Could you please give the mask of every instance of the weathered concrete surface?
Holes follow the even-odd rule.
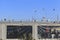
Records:
[[[6,34],[7,34],[7,25],[18,25],[18,26],[31,25],[32,27],[34,29],[32,30],[32,37],[33,37],[33,39],[35,39],[35,40],[40,40],[37,38],[37,26],[42,26],[43,25],[43,26],[60,26],[60,23],[51,23],[51,22],[0,22],[0,39],[3,39],[3,40],[20,40],[20,39],[8,39],[6,38]],[[57,39],[46,39],[46,40],[57,40]],[[45,40],[44,38],[43,40]],[[42,40],[42,39],[41,39]],[[58,40],[59,40],[59,39]]]

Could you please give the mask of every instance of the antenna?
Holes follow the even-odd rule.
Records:
[[[59,20],[59,15],[57,13],[57,23]]]
[[[35,22],[37,21],[32,17],[32,21]]]
[[[55,15],[55,7],[53,10],[53,11]]]
[[[36,16],[36,15],[37,11],[35,8],[34,12],[34,16]],[[34,20],[36,20],[36,17],[35,18]]]
[[[36,16],[35,18],[37,11],[35,8],[33,11],[34,12],[34,16],[32,16],[32,20],[35,21],[36,21]]]
[[[56,22],[60,21],[59,20],[59,16],[57,12],[56,18]],[[53,10],[55,13],[55,8]]]
[[[42,8],[43,14],[45,14],[45,8]],[[47,16],[45,15],[44,15],[45,17]]]

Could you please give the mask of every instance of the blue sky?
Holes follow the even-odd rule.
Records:
[[[56,20],[57,18],[57,14],[59,17],[59,21],[60,19],[60,0],[0,0],[0,19],[5,19],[3,18],[12,19],[22,20],[29,19],[27,20],[32,19],[32,17],[37,20],[39,20],[43,18],[41,17],[46,17],[48,19],[52,20]],[[55,11],[52,10],[55,9]],[[36,11],[36,12],[35,13],[35,11]]]

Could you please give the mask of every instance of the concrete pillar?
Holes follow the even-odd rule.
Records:
[[[2,39],[5,40],[6,40],[6,35],[7,31],[6,33],[7,28],[6,30],[6,25],[4,24],[2,24]]]
[[[0,40],[2,39],[2,24],[0,24]]]
[[[37,33],[38,35],[37,26],[38,25],[33,25],[32,30],[32,34],[33,32],[32,37],[33,35],[33,40],[38,40]]]
[[[20,39],[7,39],[7,25],[3,24],[2,25],[2,39],[5,40],[22,40]]]

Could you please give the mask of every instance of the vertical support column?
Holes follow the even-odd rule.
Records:
[[[34,24],[32,27],[32,39],[34,40],[35,39],[35,35]]]
[[[38,35],[37,26],[38,25],[33,25],[32,33],[33,39],[34,40],[38,40],[37,33]]]
[[[6,40],[6,25],[4,24],[2,24],[2,39],[5,40]]]
[[[37,25],[35,25],[35,39],[38,40],[38,34],[37,36],[38,32],[37,29]]]
[[[0,40],[2,39],[2,24],[0,24]]]

